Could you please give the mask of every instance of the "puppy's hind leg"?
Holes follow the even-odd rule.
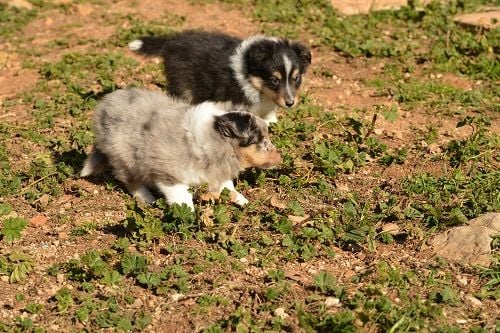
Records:
[[[129,189],[130,193],[136,198],[141,201],[151,204],[157,199],[154,196],[145,185],[141,185],[133,190]]]
[[[96,148],[93,147],[91,152],[85,161],[82,169],[80,173],[80,177],[86,177],[98,173],[102,172],[108,165],[108,160],[106,156]]]
[[[189,191],[189,186],[183,184],[169,185],[164,184],[160,182],[157,182],[156,185],[160,191],[164,194],[166,199],[169,204],[175,203],[180,205],[185,204],[194,212],[194,207],[192,194]]]

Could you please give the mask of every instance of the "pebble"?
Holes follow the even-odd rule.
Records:
[[[275,309],[274,314],[279,317],[283,319],[287,318],[288,317],[290,316],[285,312],[284,308],[280,307],[279,307]]]
[[[175,302],[176,302],[185,298],[185,295],[180,293],[175,293],[170,296],[170,298]]]
[[[65,279],[65,278],[64,274],[60,273],[59,272],[56,276],[56,279],[58,283],[63,283]]]
[[[466,286],[468,283],[468,281],[466,277],[462,276],[457,276],[457,280],[458,284],[462,286]]]
[[[334,307],[340,307],[341,305],[340,300],[337,298],[331,297],[327,297],[325,300],[325,305],[327,308]]]
[[[483,304],[480,300],[475,297],[471,295],[467,295],[466,297],[465,295],[465,300],[469,302],[472,306],[477,307],[481,307]]]

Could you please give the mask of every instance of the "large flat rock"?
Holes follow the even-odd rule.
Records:
[[[454,20],[459,23],[464,25],[480,27],[487,29],[499,28],[500,24],[500,9],[496,9],[490,11],[474,13],[460,15],[455,17]]]
[[[408,5],[408,0],[331,0],[332,6],[340,13],[344,15],[350,15],[367,14],[372,11],[391,10],[396,10],[404,6]],[[422,0],[419,4],[425,5],[431,2],[431,0]]]
[[[332,6],[342,14],[346,15],[350,15],[367,14],[371,11],[382,10],[393,10],[401,8],[403,6],[407,5],[407,0],[373,0],[369,1],[363,0],[331,0]]]
[[[500,213],[488,213],[470,221],[469,225],[456,227],[436,235],[432,242],[433,249],[437,255],[450,260],[468,264],[488,266],[492,260],[491,251],[491,246],[492,236],[496,234],[500,234]]]

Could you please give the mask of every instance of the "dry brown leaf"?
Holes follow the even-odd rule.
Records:
[[[280,201],[277,195],[276,194],[271,197],[270,202],[273,207],[280,209],[286,209],[287,207],[287,206],[284,202]]]
[[[297,224],[301,223],[307,220],[310,216],[306,214],[307,215],[302,216],[290,215],[288,215],[288,217],[292,223]]]

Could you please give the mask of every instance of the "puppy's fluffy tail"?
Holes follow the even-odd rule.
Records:
[[[163,55],[166,50],[168,43],[170,39],[166,37],[149,36],[145,36],[138,39],[134,40],[128,44],[129,49],[135,52],[145,55],[152,56],[156,56]]]
[[[101,152],[94,147],[90,155],[88,156],[80,173],[80,177],[85,177],[102,172],[108,165],[108,160],[106,156]]]

